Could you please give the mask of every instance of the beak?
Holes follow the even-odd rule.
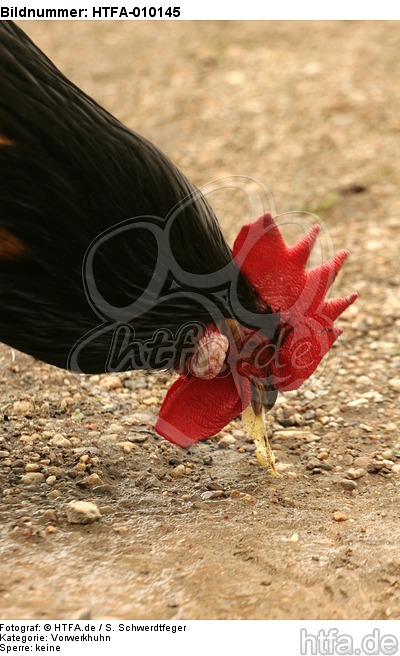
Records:
[[[256,416],[260,415],[263,407],[266,413],[267,412],[272,409],[276,401],[278,394],[277,390],[276,390],[256,377],[250,377],[251,389],[251,403],[253,411]],[[227,336],[235,343],[238,350],[242,347],[242,341],[238,321],[229,318],[225,320],[227,328]]]
[[[259,415],[264,407],[266,413],[267,412],[272,409],[276,401],[278,394],[277,390],[264,384],[258,379],[253,378],[251,381],[251,395],[252,393],[251,404],[255,415]]]
[[[225,323],[227,327],[227,334],[228,338],[231,338],[236,345],[239,350],[242,346],[242,341],[238,322],[236,320],[228,318],[229,319],[225,319]]]

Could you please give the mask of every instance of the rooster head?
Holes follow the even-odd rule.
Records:
[[[272,407],[279,391],[296,390],[310,377],[343,330],[334,326],[334,321],[356,299],[357,294],[328,301],[325,296],[348,254],[343,250],[322,265],[306,271],[306,265],[320,228],[315,225],[306,236],[293,246],[287,246],[274,220],[267,214],[254,222],[244,226],[236,239],[233,249],[234,260],[261,300],[275,316],[275,330],[272,336],[245,326],[234,319],[226,319],[221,325],[211,324],[207,326],[183,372],[170,388],[162,405],[155,428],[158,433],[179,446],[190,447],[193,443],[217,433],[251,404],[256,415]]]

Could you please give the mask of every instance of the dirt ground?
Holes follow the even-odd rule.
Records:
[[[31,618],[324,619],[400,619],[400,416],[398,402],[400,387],[399,295],[400,189],[400,24],[395,22],[217,22],[145,23],[105,22],[21,22],[21,26],[73,81],[127,124],[157,143],[198,186],[231,175],[250,176],[267,185],[273,195],[274,212],[307,211],[317,215],[335,249],[348,248],[352,254],[335,284],[335,295],[359,291],[359,299],[340,320],[344,335],[311,387],[281,396],[269,418],[274,432],[273,445],[283,477],[274,480],[257,463],[239,418],[221,434],[184,452],[153,434],[154,421],[170,379],[166,374],[125,373],[118,378],[107,376],[75,377],[0,346],[1,417],[0,422],[0,614],[4,619]],[[225,233],[231,242],[242,224],[252,218],[247,202],[238,190],[226,190],[212,198]],[[93,501],[100,509],[102,519],[86,526],[67,523],[66,507],[71,500]]]

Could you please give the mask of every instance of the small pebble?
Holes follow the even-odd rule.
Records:
[[[233,431],[232,429],[232,436],[237,439],[243,439],[246,437],[246,433],[242,430],[238,429],[234,429]]]
[[[69,523],[74,524],[86,524],[91,523],[100,519],[101,515],[99,509],[97,505],[91,502],[79,501],[71,501],[67,506],[67,519]]]
[[[344,489],[348,491],[352,491],[356,489],[357,488],[357,484],[354,480],[346,479],[342,479],[340,482],[340,484]]]
[[[150,397],[145,399],[144,400],[143,398],[142,403],[147,406],[156,405],[159,403],[159,399],[156,397]]]
[[[353,464],[355,468],[361,468],[367,470],[368,467],[370,463],[370,458],[369,458],[365,456],[361,456],[354,459]]]
[[[355,407],[369,403],[368,399],[363,397],[363,398],[356,399],[348,402],[347,405],[349,407]]]
[[[127,440],[128,440],[133,443],[139,443],[144,442],[148,439],[149,435],[144,433],[132,433],[127,435]]]
[[[46,525],[45,531],[50,534],[53,534],[57,532],[57,528],[56,527],[52,525],[48,525],[47,527]]]
[[[99,475],[96,473],[94,473],[90,475],[83,478],[82,483],[88,487],[93,487],[104,484],[103,483],[103,482]]]
[[[233,499],[237,499],[245,502],[246,503],[255,503],[255,498],[251,495],[248,493],[244,493],[238,490],[232,490],[229,496]]]
[[[322,461],[317,458],[313,457],[308,460],[308,461],[306,465],[306,470],[311,470],[317,468],[327,470],[332,470],[332,465],[329,463],[323,460]]]
[[[339,522],[343,522],[348,520],[349,519],[348,515],[342,512],[337,511],[333,513],[333,517],[334,521]]]
[[[341,461],[345,466],[349,466],[353,465],[354,459],[352,458],[354,457],[349,454],[344,454],[341,460]],[[339,459],[340,461],[340,456]]]
[[[45,519],[50,521],[54,523],[57,523],[57,516],[56,512],[52,509],[47,509],[44,513],[43,515]]]
[[[53,489],[47,496],[51,498],[57,498],[61,496],[61,492],[59,490],[55,489]]]
[[[34,472],[39,470],[40,469],[40,465],[37,463],[27,463],[25,466],[25,471],[28,472]]]
[[[132,380],[124,380],[123,383],[125,388],[130,389],[128,390],[144,389],[148,386],[145,380],[142,384],[142,382],[140,382]]]
[[[390,389],[394,390],[395,391],[400,392],[400,378],[390,378],[388,382]]]
[[[123,382],[118,376],[114,375],[107,375],[109,376],[104,376],[100,381],[100,386],[104,389],[109,390],[113,390],[121,388],[123,388]]]
[[[377,473],[381,471],[383,467],[383,465],[381,461],[371,459],[368,465],[367,469],[368,473]]]
[[[109,425],[106,431],[106,433],[123,433],[125,432],[125,428],[119,423],[113,423]]]
[[[30,443],[35,441],[39,436],[36,434],[32,434],[34,435],[24,435],[19,438],[19,441],[24,443],[26,444],[30,444]]]
[[[201,494],[201,498],[204,500],[217,499],[223,498],[224,494],[223,490],[215,490],[213,491],[207,491]]]
[[[16,414],[27,415],[31,415],[33,412],[34,408],[33,404],[29,401],[25,401],[21,400],[23,401],[18,401],[14,402],[12,409],[13,413]]]
[[[347,470],[347,474],[351,479],[355,480],[359,479],[364,476],[367,472],[365,469],[361,468],[356,468],[354,467]]]
[[[149,412],[137,412],[132,419],[131,423],[134,425],[143,425],[145,426],[152,425],[154,421],[154,415],[153,415]]]
[[[51,486],[55,484],[57,479],[56,480],[56,476],[52,475],[51,475],[46,478],[46,483]]]
[[[35,472],[29,472],[31,473],[24,474],[21,478],[21,483],[24,484],[29,485],[38,484],[42,483],[45,479],[45,475],[43,473]]]
[[[209,490],[220,490],[222,489],[221,484],[215,481],[210,481],[210,483],[208,483],[207,488]]]
[[[232,445],[236,443],[236,438],[231,435],[226,435],[222,437],[221,437],[219,441],[218,440],[218,445],[224,447]]]
[[[110,495],[113,491],[113,489],[112,485],[108,484],[101,484],[96,486],[96,495],[101,495],[106,496]],[[101,508],[100,511],[102,512]]]
[[[125,534],[129,532],[129,528],[126,526],[122,524],[114,524],[113,527],[112,526],[114,532],[120,534]]]
[[[287,463],[279,462],[275,464],[275,469],[279,472],[286,472],[293,468],[293,465],[289,463]]]
[[[68,448],[72,446],[72,445],[71,441],[62,434],[56,434],[50,439],[49,443],[52,447],[53,446]]]
[[[126,453],[130,453],[132,450],[134,448],[132,443],[128,441],[123,441],[125,442],[119,442],[118,444],[119,448],[123,450]]]
[[[274,434],[274,438],[278,440],[282,439],[283,440],[291,439],[298,440],[305,440],[308,444],[308,442],[319,441],[321,437],[310,432],[311,431],[289,430],[279,430]]]
[[[182,464],[180,464],[178,465],[172,469],[171,474],[174,478],[177,478],[185,475],[186,473],[186,467]]]
[[[315,400],[315,399],[317,395],[313,392],[311,390],[307,390],[304,392],[304,396],[307,400],[311,400],[309,401]]]

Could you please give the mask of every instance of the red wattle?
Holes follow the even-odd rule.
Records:
[[[240,393],[231,373],[224,377],[218,376],[210,380],[205,380],[191,376],[187,378],[181,377],[170,387],[163,402],[155,428],[157,432],[168,440],[182,447],[190,447],[193,443],[216,434],[247,407],[250,401],[250,384],[247,379],[241,377],[240,386]]]

